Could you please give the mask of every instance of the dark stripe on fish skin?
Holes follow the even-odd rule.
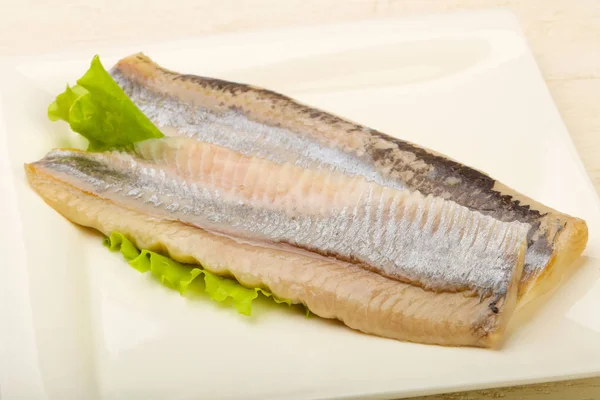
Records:
[[[480,194],[476,196],[469,196],[468,200],[464,201],[464,205],[470,208],[495,217],[506,222],[517,220],[530,223],[540,218],[541,214],[536,210],[531,210],[528,205],[521,205],[519,201],[515,201],[512,197],[493,190],[496,180],[478,171],[448,159],[431,154],[408,143],[372,130],[371,133],[395,144],[402,150],[413,153],[421,160],[435,168],[436,172],[436,177],[427,176],[424,182],[432,181],[433,185],[411,185],[410,179],[406,184],[419,190],[423,193],[441,196],[446,190],[452,194],[451,199],[457,197],[466,192],[474,192],[479,189]],[[376,148],[370,152],[375,162],[390,157]],[[449,185],[442,181],[450,177],[460,178],[462,183],[455,185]],[[391,170],[404,171],[400,166],[395,165]]]
[[[179,80],[185,82],[191,82],[210,89],[216,90],[234,95],[250,92],[259,92],[264,95],[284,101],[290,101],[290,98],[282,94],[265,89],[259,88],[246,84],[232,82],[219,79],[187,74],[180,74],[169,72],[170,74],[174,74],[173,80]]]
[[[434,167],[436,173],[433,178],[430,173],[425,178],[424,182],[431,182],[431,185],[419,184],[415,185],[409,179],[406,183],[409,187],[417,189],[424,194],[431,194],[439,197],[446,191],[451,194],[450,199],[454,199],[465,193],[480,193],[475,196],[470,196],[464,201],[458,201],[460,204],[507,222],[518,220],[524,222],[533,223],[541,218],[542,214],[537,210],[533,210],[527,205],[522,205],[510,195],[504,195],[497,191],[493,190],[496,180],[479,171],[444,157],[432,154],[423,149],[410,143],[385,134],[375,130],[369,130],[370,134],[380,139],[394,144],[402,151],[413,153],[417,158]],[[394,149],[381,149],[371,148],[370,153],[374,162],[389,160],[393,154]],[[461,178],[461,184],[449,185],[443,181],[449,178]],[[392,171],[403,172],[402,164],[398,163],[392,167]]]
[[[118,182],[128,177],[128,175],[109,167],[105,164],[95,160],[81,156],[62,156],[59,154],[46,158],[36,162],[48,168],[66,172],[80,171],[85,174],[95,178],[110,182]]]

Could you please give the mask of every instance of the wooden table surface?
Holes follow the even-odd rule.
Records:
[[[600,79],[600,0],[303,0],[173,0],[158,2],[143,0],[0,0],[0,56],[33,54],[87,48],[90,44],[135,43],[141,40],[171,39],[260,28],[304,25],[466,10],[501,8],[511,9],[517,15],[547,84],[597,191],[600,191]],[[527,400],[539,399],[558,400],[583,400],[600,399],[600,378],[424,397],[419,400],[480,400],[484,399]]]

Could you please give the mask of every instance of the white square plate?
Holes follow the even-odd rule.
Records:
[[[138,46],[134,48],[103,48],[91,46],[88,53],[49,55],[7,60],[2,71],[0,121],[0,233],[2,354],[1,397],[5,399],[226,399],[389,398],[594,375],[600,373],[600,212],[598,200],[513,16],[499,11],[263,31]],[[204,299],[188,299],[128,267],[121,257],[102,248],[100,235],[76,227],[58,215],[30,190],[24,178],[23,163],[38,159],[53,147],[68,145],[73,137],[63,123],[50,123],[45,108],[68,81],[72,83],[86,70],[91,57],[99,52],[107,69],[119,58],[141,50],[169,69],[253,83],[283,92],[302,101],[431,148],[484,171],[520,191],[555,208],[588,220],[591,238],[580,268],[535,314],[517,314],[508,341],[500,351],[411,344],[364,335],[333,322],[315,318],[308,319],[294,310],[259,302],[251,319]]]

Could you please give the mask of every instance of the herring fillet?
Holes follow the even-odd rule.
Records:
[[[252,241],[262,245],[283,245],[317,253],[357,264],[388,277],[436,291],[471,291],[482,297],[492,297],[496,301],[507,295],[515,274],[519,273],[519,264],[529,225],[518,222],[502,222],[443,199],[423,196],[419,193],[382,186],[364,179],[320,169],[310,170],[289,164],[279,165],[266,160],[245,156],[225,148],[184,138],[164,138],[136,143],[136,155],[117,151],[93,153],[70,150],[55,150],[36,163],[36,167],[74,186],[124,207],[169,220],[178,221],[214,232]],[[490,308],[496,309],[495,303],[491,301]]]
[[[583,220],[566,215],[543,205],[509,188],[483,173],[434,152],[322,111],[299,103],[281,94],[248,85],[174,72],[164,69],[142,54],[137,54],[120,60],[111,71],[111,75],[140,109],[167,135],[184,136],[230,148],[246,155],[264,158],[279,164],[291,163],[306,168],[324,168],[350,175],[364,176],[367,180],[389,187],[407,189],[451,201],[504,222],[519,221],[530,225],[524,269],[519,289],[522,304],[554,286],[562,277],[570,272],[573,260],[581,254],[587,243],[587,226]]]
[[[233,276],[241,283],[250,287],[266,287],[276,295],[305,305],[314,313],[322,317],[338,319],[351,328],[367,333],[395,339],[424,343],[461,346],[497,347],[501,344],[506,324],[515,306],[517,281],[520,275],[520,269],[513,276],[508,295],[499,300],[494,311],[489,305],[491,299],[482,299],[465,292],[435,292],[387,278],[351,263],[246,244],[181,223],[151,216],[143,212],[123,207],[72,185],[38,163],[26,165],[26,175],[31,186],[48,204],[72,222],[96,229],[107,235],[114,231],[122,232],[139,247],[167,254],[177,261],[200,264],[212,273]],[[523,245],[517,267],[522,269],[524,254]]]

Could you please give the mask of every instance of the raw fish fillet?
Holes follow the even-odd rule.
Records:
[[[525,244],[512,248],[514,259],[513,272],[505,294],[499,297],[491,293],[478,295],[471,290],[453,291],[434,291],[386,277],[359,264],[322,256],[308,251],[291,251],[285,247],[256,245],[221,234],[213,233],[187,223],[164,218],[161,212],[153,212],[154,205],[145,202],[144,197],[129,197],[110,183],[124,178],[123,171],[93,159],[92,154],[61,150],[52,152],[43,160],[26,166],[26,173],[32,187],[52,207],[73,222],[96,229],[107,235],[115,231],[123,233],[139,247],[167,254],[177,261],[200,264],[209,271],[220,275],[233,277],[246,286],[266,288],[276,295],[304,305],[313,313],[324,318],[335,318],[352,328],[367,333],[394,339],[434,344],[460,346],[496,347],[501,344],[506,325],[515,306],[518,279],[523,265]],[[108,199],[106,193],[122,193],[121,202]],[[116,153],[100,155],[104,157],[116,157]],[[515,235],[514,246],[519,245]],[[117,154],[126,161],[125,155]]]
[[[543,205],[513,190],[483,173],[432,151],[298,102],[284,95],[254,86],[170,71],[158,65],[143,54],[136,54],[120,60],[111,71],[112,76],[142,111],[167,135],[188,137],[226,147],[249,156],[264,158],[279,164],[291,163],[304,168],[323,168],[349,175],[361,176],[372,182],[399,189],[407,189],[447,200],[489,216],[503,222],[518,221],[530,225],[524,269],[519,287],[520,302],[524,303],[549,289],[554,288],[563,277],[569,274],[574,260],[581,254],[587,243],[587,226],[583,220],[566,215]]]

